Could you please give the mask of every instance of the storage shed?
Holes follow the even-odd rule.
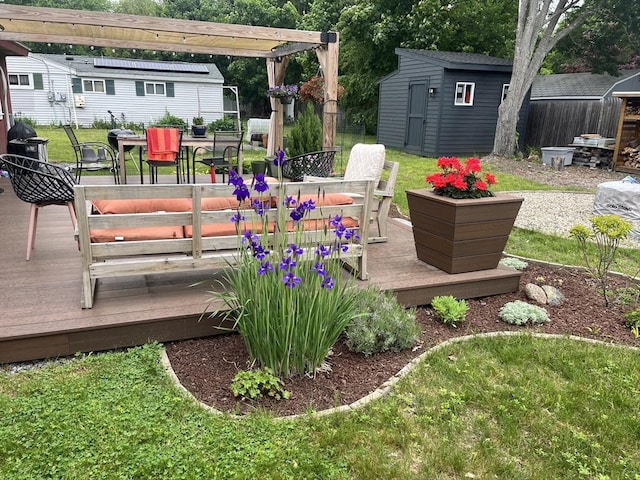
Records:
[[[377,141],[389,147],[398,148],[410,153],[427,156],[472,155],[481,155],[492,151],[498,115],[498,108],[507,93],[512,70],[511,60],[470,53],[431,51],[397,48],[396,53],[399,58],[398,70],[380,80]],[[528,109],[528,96],[521,109],[518,132],[523,139]]]

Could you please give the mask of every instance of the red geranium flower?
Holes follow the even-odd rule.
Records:
[[[440,157],[437,161],[437,166],[443,171],[426,176],[426,182],[431,184],[436,194],[458,199],[469,198],[477,198],[491,196],[495,195],[489,190],[488,186],[496,183],[495,176],[489,173],[484,173],[484,180],[481,175],[482,167],[479,158],[469,158],[462,163],[455,157]]]

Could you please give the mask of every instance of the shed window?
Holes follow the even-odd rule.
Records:
[[[18,87],[29,88],[31,87],[30,74],[9,74],[9,85],[13,87]]]
[[[165,83],[153,83],[145,82],[145,94],[148,95],[158,95],[165,96],[166,94],[166,90]]]
[[[509,88],[509,84],[504,84],[502,88],[501,101],[502,102],[506,99]]]
[[[454,104],[457,106],[473,106],[474,95],[475,83],[461,82],[456,82],[456,89],[455,100]]]
[[[86,92],[101,93],[105,93],[105,84],[103,80],[86,80],[86,78],[83,82],[83,91]]]

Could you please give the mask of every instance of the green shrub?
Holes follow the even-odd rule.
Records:
[[[577,225],[571,228],[570,236],[576,239],[580,245],[587,270],[599,282],[606,307],[609,305],[607,290],[608,286],[607,281],[608,274],[621,240],[626,239],[632,228],[631,223],[616,215],[599,215],[591,218],[591,231],[585,225]],[[587,241],[594,242],[596,247],[596,257],[594,261],[588,254]]]
[[[17,116],[14,119],[14,124],[20,122],[24,123],[30,126],[35,129],[39,126],[38,125],[37,121],[29,117]]]
[[[298,118],[291,130],[290,137],[288,143],[288,155],[291,157],[310,152],[318,151],[322,149],[322,122],[312,107],[308,107]]]
[[[635,308],[624,313],[625,322],[625,326],[632,328],[636,328],[640,327],[640,308]]]
[[[445,296],[437,296],[432,299],[431,304],[439,319],[444,323],[456,327],[458,323],[465,321],[468,309],[468,305],[465,300],[458,300],[454,297],[450,295]]]
[[[234,396],[252,400],[261,398],[265,395],[277,399],[288,399],[290,395],[288,391],[285,390],[282,381],[277,377],[270,368],[256,370],[246,371],[239,371],[235,376],[232,382],[231,387]]]
[[[513,325],[523,325],[527,323],[538,324],[546,323],[550,321],[547,310],[539,306],[533,305],[523,301],[518,300],[516,301],[507,303],[499,310],[499,315],[502,320]]]
[[[237,129],[236,120],[232,118],[227,117],[213,121],[208,124],[208,131],[233,131]]]
[[[155,122],[154,125],[158,126],[162,126],[182,128],[186,128],[186,122],[181,118],[173,115],[166,111],[165,115]]]
[[[501,259],[499,263],[502,265],[513,268],[517,270],[521,271],[525,270],[528,266],[527,262],[517,258],[513,257],[508,257]]]
[[[398,351],[415,345],[419,337],[420,329],[416,321],[415,309],[406,309],[399,305],[394,295],[389,292],[383,292],[375,286],[370,286],[357,292],[356,299],[357,311],[361,313],[353,318],[345,330],[346,344],[350,350],[368,355],[375,353],[387,351]]]

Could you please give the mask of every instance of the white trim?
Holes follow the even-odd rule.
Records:
[[[474,102],[475,90],[475,82],[456,82],[456,85],[454,95],[454,106],[464,106],[466,107],[473,106]],[[459,98],[458,94],[462,94]],[[470,97],[467,99],[466,97]]]

